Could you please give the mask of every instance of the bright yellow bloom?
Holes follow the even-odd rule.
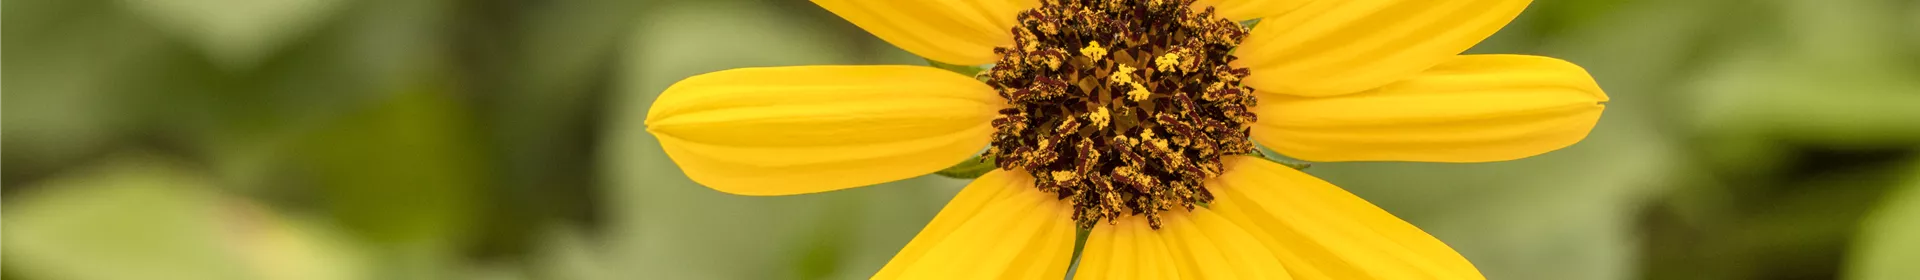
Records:
[[[1523,158],[1566,147],[1584,138],[1600,116],[1608,99],[1582,67],[1538,55],[1459,55],[1506,24],[1531,2],[1524,0],[1200,0],[1192,10],[1140,9],[1197,17],[1191,21],[1130,24],[1186,28],[1168,34],[1121,29],[1106,43],[1059,41],[1068,33],[1109,28],[1033,19],[1039,13],[1072,10],[1113,11],[1118,3],[1159,7],[1194,1],[1140,0],[980,0],[956,1],[872,0],[814,0],[819,5],[888,42],[929,59],[956,65],[997,64],[981,80],[936,68],[916,66],[818,66],[733,69],[691,77],[670,87],[656,101],[645,122],[668,154],[694,181],[723,192],[746,195],[790,195],[845,189],[926,175],[972,157],[990,144],[1002,167],[970,183],[873,278],[884,279],[1061,279],[1070,265],[1076,226],[1091,226],[1075,279],[1483,279],[1477,269],[1441,241],[1344,190],[1299,171],[1245,154],[1251,147],[1246,138],[1291,157],[1312,161],[1490,162]],[[1261,18],[1254,29],[1210,23]],[[1127,36],[1175,36],[1199,41],[1145,40]],[[1112,82],[1066,79],[1110,76]]]

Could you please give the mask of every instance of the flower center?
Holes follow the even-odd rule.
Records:
[[[1082,229],[1128,215],[1144,215],[1155,229],[1161,225],[1158,213],[1210,202],[1213,197],[1201,182],[1223,172],[1222,157],[1250,153],[1255,148],[1248,140],[1249,125],[1256,118],[1249,110],[1256,99],[1240,81],[1249,70],[1228,66],[1234,48],[1247,33],[1243,25],[1214,15],[1211,7],[1195,12],[1189,0],[1043,0],[1040,7],[1020,13],[1013,46],[995,49],[1002,58],[983,75],[1012,106],[1002,110],[992,124],[997,129],[989,153],[1001,169],[1023,169],[1035,178],[1037,187],[1075,205],[1075,220]]]

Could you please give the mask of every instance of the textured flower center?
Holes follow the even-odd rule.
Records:
[[[1249,110],[1256,98],[1240,81],[1249,71],[1229,66],[1230,53],[1247,32],[1241,24],[1214,15],[1211,8],[1193,9],[1190,0],[1043,0],[1040,7],[1020,13],[1013,46],[995,49],[1001,60],[983,75],[1011,105],[994,120],[993,148],[988,152],[1003,170],[1024,170],[1036,178],[1037,187],[1075,205],[1075,221],[1083,228],[1129,215],[1144,215],[1155,229],[1161,224],[1157,213],[1209,203],[1213,198],[1201,181],[1221,174],[1223,157],[1250,153],[1255,148],[1248,140],[1249,125],[1256,118]]]

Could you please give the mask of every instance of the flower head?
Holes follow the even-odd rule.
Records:
[[[989,154],[1002,169],[1025,172],[1039,179],[1036,187],[1074,204],[1076,225],[1083,228],[1129,216],[1142,215],[1152,228],[1161,227],[1160,212],[1189,209],[1214,199],[1201,183],[1221,172],[1225,157],[1249,154],[1255,149],[1248,136],[1254,98],[1240,82],[1248,72],[1229,66],[1232,50],[1247,33],[1244,26],[1179,1],[1048,1],[1019,15],[1014,34],[1014,45],[1035,45],[1034,50],[1001,47],[994,50],[1001,58],[984,75],[1011,107],[999,111],[1001,119],[1017,118],[1024,123],[999,122]],[[1081,45],[1090,59],[1073,59],[1060,66],[1048,65],[1047,54]],[[1177,57],[1176,50],[1185,50],[1197,56],[1191,66],[1206,71],[1184,72],[1168,71],[1179,62],[1150,58]],[[1057,84],[1040,83],[1032,76],[1071,81],[1079,77],[1106,77],[1105,82]],[[1050,31],[1035,31],[1040,26],[1056,26]],[[1124,24],[1075,24],[1087,22],[1115,22]],[[1104,49],[1099,42],[1113,42]],[[1090,118],[1099,111],[1101,119]],[[1098,59],[1111,53],[1112,59]],[[1028,127],[1054,128],[1032,130]]]
[[[1530,2],[1521,0],[1404,1],[984,0],[955,2],[815,0],[821,6],[905,50],[952,65],[995,64],[977,79],[935,68],[911,66],[819,66],[734,69],[691,77],[668,88],[648,114],[648,128],[691,179],[718,190],[744,195],[788,195],[849,188],[924,175],[965,160],[984,147],[998,168],[970,184],[874,278],[1061,278],[1070,262],[1076,228],[1090,232],[1075,278],[1479,279],[1477,270],[1445,244],[1340,188],[1287,167],[1250,156],[1257,144],[1303,160],[1475,162],[1510,160],[1551,151],[1580,141],[1597,120],[1607,99],[1582,68],[1538,55],[1458,55],[1505,24]],[[1236,22],[1261,17],[1259,26],[1249,29]]]

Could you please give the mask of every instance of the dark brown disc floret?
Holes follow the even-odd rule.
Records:
[[[1074,219],[1082,229],[1128,215],[1144,215],[1155,229],[1160,226],[1159,212],[1210,203],[1213,196],[1201,183],[1223,172],[1223,157],[1251,153],[1255,147],[1247,140],[1256,98],[1241,82],[1249,70],[1230,66],[1231,52],[1246,34],[1244,25],[1216,16],[1211,8],[1193,9],[1190,0],[1043,0],[1040,7],[1019,14],[1019,25],[1013,28],[1015,44],[994,50],[1002,58],[982,75],[1010,104],[994,121],[993,147],[988,153],[1002,170],[1024,170],[1035,178],[1037,187],[1075,205]]]

